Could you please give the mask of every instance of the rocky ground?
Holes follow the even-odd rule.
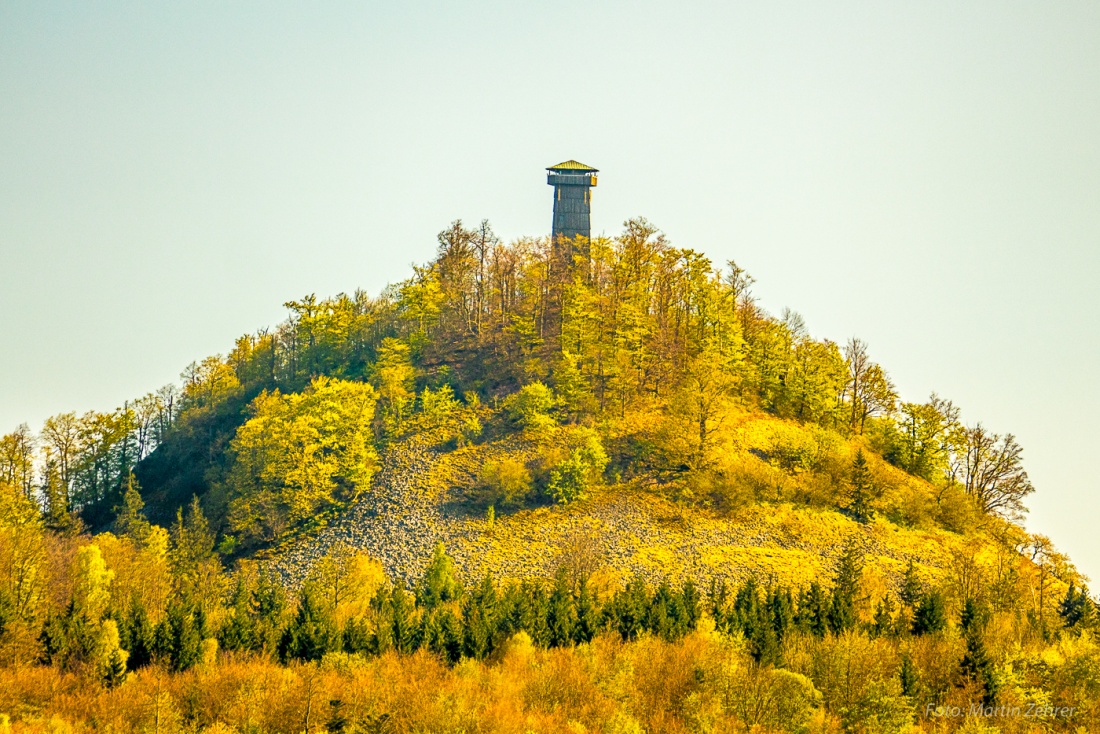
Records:
[[[447,453],[422,445],[404,443],[389,448],[370,491],[327,527],[309,539],[292,543],[269,562],[290,588],[299,586],[317,561],[338,548],[365,552],[380,562],[389,577],[413,582],[420,577],[436,543],[442,541],[469,582],[489,573],[498,578],[548,577],[560,563],[586,563],[623,578],[640,575],[652,582],[666,577],[677,581],[688,575],[706,586],[717,575],[739,580],[751,574],[798,586],[829,575],[845,541],[857,541],[887,583],[894,583],[910,558],[934,571],[946,556],[943,536],[905,531],[902,539],[897,528],[887,523],[860,525],[837,513],[759,505],[739,518],[718,518],[705,513],[690,513],[648,492],[608,489],[568,508],[548,507],[500,515],[491,526],[482,515],[472,516],[452,502],[456,486],[470,481],[486,458],[515,447],[485,445]]]
[[[289,587],[297,587],[308,575],[314,563],[340,546],[367,553],[379,560],[390,578],[419,578],[436,542],[452,540],[457,525],[443,516],[430,476],[438,455],[434,450],[423,446],[400,444],[387,451],[380,470],[373,480],[371,489],[332,524],[307,541],[296,543],[272,560],[272,565]]]

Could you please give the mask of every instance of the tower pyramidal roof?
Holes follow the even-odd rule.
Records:
[[[597,172],[599,170],[572,159],[547,168],[548,171],[584,171]]]

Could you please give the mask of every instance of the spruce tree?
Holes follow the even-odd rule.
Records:
[[[181,507],[177,512],[177,518],[172,528],[169,556],[177,593],[182,601],[201,610],[204,605],[219,602],[212,595],[213,587],[212,581],[220,575],[222,569],[215,552],[215,535],[201,508],[198,498],[194,496],[185,516]]]
[[[124,624],[119,625],[122,647],[130,652],[126,662],[130,670],[136,670],[150,664],[153,659],[155,644],[155,627],[151,624],[147,611],[136,594],[132,599]]]
[[[445,610],[432,608],[425,611],[421,618],[419,634],[420,646],[447,661],[447,644],[446,634],[442,620],[442,616]]]
[[[521,628],[528,633],[535,644],[541,647],[547,647],[550,642],[550,632],[548,624],[549,600],[542,584],[533,582],[524,582],[520,587],[520,608]]]
[[[701,598],[690,576],[684,583],[681,589],[679,602],[681,634],[687,634],[696,628],[700,616]]]
[[[144,504],[140,494],[140,489],[132,471],[131,471],[127,477],[125,491],[122,498],[122,502],[117,510],[115,525],[118,534],[129,538],[140,547],[146,540],[151,527],[143,512]]]
[[[942,595],[937,592],[933,591],[923,595],[916,609],[912,625],[912,633],[916,635],[930,634],[944,630],[947,625],[947,619],[945,605]]]
[[[44,662],[50,665],[63,666],[71,656],[71,637],[68,623],[71,618],[72,608],[71,603],[66,613],[59,614],[55,612],[49,612],[39,638],[42,648],[42,657]]]
[[[757,583],[754,577],[749,577],[736,593],[731,612],[731,628],[739,630],[748,638],[752,637],[754,629],[759,621],[758,607],[759,603],[759,595]]]
[[[623,639],[628,641],[636,638],[644,629],[645,617],[648,606],[648,597],[644,581],[640,578],[636,577],[627,584],[626,588],[616,592],[611,605],[611,623]]]
[[[857,623],[856,604],[859,592],[863,563],[863,555],[854,542],[849,542],[842,554],[834,580],[828,615],[829,630],[837,634],[855,628]]]
[[[964,633],[971,631],[971,630],[984,628],[988,617],[986,610],[972,597],[968,597],[965,601],[962,609],[960,613],[960,627]]]
[[[768,619],[775,635],[778,653],[786,636],[794,628],[794,603],[790,591],[773,585],[769,590],[766,603]],[[777,662],[779,657],[777,653]]]
[[[124,682],[127,676],[127,658],[126,651],[116,648],[108,653],[101,670],[101,673],[104,684],[107,688],[112,688],[117,686]]]
[[[307,582],[303,587],[298,602],[297,613],[284,632],[279,645],[280,658],[285,662],[294,659],[304,661],[313,661],[320,660],[326,652],[337,649],[339,638],[336,625],[327,606],[312,583]]]
[[[98,662],[98,667],[101,679],[106,687],[113,688],[124,682],[127,676],[127,651],[121,648],[119,631],[114,619],[106,619],[100,627],[97,644]]]
[[[818,637],[823,637],[828,629],[828,597],[817,582],[812,582],[809,587],[801,592],[796,617],[796,624],[800,630]]]
[[[449,607],[442,610],[441,626],[443,633],[443,652],[447,661],[453,665],[461,659],[463,651],[464,633],[462,621]]]
[[[582,576],[579,581],[579,586],[577,598],[577,623],[574,633],[574,641],[578,643],[591,641],[597,634],[601,625],[601,614],[598,602],[589,584],[587,576]]]
[[[558,570],[548,604],[547,624],[549,633],[549,643],[553,646],[566,646],[572,644],[577,621],[577,616],[569,581],[568,570],[563,566]]]
[[[871,473],[863,450],[859,449],[853,462],[851,480],[852,489],[850,501],[846,509],[852,518],[861,523],[869,523],[873,518],[873,512],[870,505],[873,492]]]
[[[487,574],[477,589],[464,600],[464,649],[466,655],[475,659],[483,659],[494,649],[498,632],[498,600],[495,586],[490,575]]]
[[[1071,583],[1064,598],[1060,603],[1058,611],[1065,627],[1071,629],[1082,629],[1089,628],[1095,625],[1097,617],[1097,611],[1096,604],[1089,595],[1086,588],[1078,589]]]
[[[343,648],[345,652],[353,654],[364,654],[372,651],[372,638],[370,626],[367,620],[361,617],[353,617],[346,622],[342,635]]]
[[[899,597],[903,604],[904,604],[912,609],[916,607],[923,595],[923,586],[920,580],[915,567],[914,563],[910,558],[906,571],[904,575],[901,589],[899,593]]]
[[[253,602],[256,614],[256,618],[252,633],[253,650],[269,655],[274,654],[277,650],[283,618],[287,608],[286,593],[281,583],[268,573],[261,573],[253,594]]]
[[[666,581],[661,581],[647,607],[644,624],[647,630],[667,641],[674,639],[672,600],[671,590]]]
[[[169,603],[165,619],[157,626],[155,635],[156,643],[156,656],[165,661],[171,669],[178,672],[189,669],[200,661],[202,637],[196,621],[195,608],[179,600],[174,600]]]
[[[522,610],[523,606],[519,584],[512,582],[501,588],[494,610],[498,634],[503,638],[510,637],[522,629]]]
[[[391,591],[391,606],[390,629],[392,633],[393,646],[399,652],[405,654],[413,652],[419,644],[418,635],[418,626],[416,618],[414,599],[404,588],[397,586]]]
[[[785,630],[781,631],[784,624],[784,611],[773,610],[773,603],[781,608],[782,602],[778,594],[773,598],[771,590],[762,604],[758,600],[754,607],[752,620],[748,635],[749,639],[750,653],[758,664],[777,666],[781,665],[781,636]]]
[[[903,694],[911,699],[915,698],[918,692],[919,679],[917,670],[913,663],[910,654],[905,652],[902,656],[901,663],[898,674],[900,686]]]
[[[1000,685],[996,677],[994,664],[989,655],[985,642],[983,633],[987,618],[984,611],[975,600],[968,598],[961,613],[960,624],[966,644],[966,649],[960,664],[961,671],[964,677],[979,684],[982,688],[983,706],[990,706],[995,704]]]
[[[223,649],[230,651],[243,651],[256,649],[255,630],[256,625],[252,608],[252,600],[253,596],[245,581],[244,574],[239,574],[231,601],[231,610],[224,622],[218,636],[219,643]]]
[[[715,622],[716,628],[720,631],[729,632],[729,617],[727,608],[729,601],[729,596],[728,587],[724,578],[716,580],[712,579],[709,595],[709,610]]]

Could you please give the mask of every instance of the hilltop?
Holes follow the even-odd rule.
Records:
[[[896,587],[909,560],[941,578],[964,548],[1004,566],[1002,549],[1011,548],[1022,578],[1037,570],[1019,551],[1038,542],[1062,586],[1080,582],[1070,565],[1016,525],[1031,488],[1015,438],[960,423],[957,407],[934,395],[924,402],[904,402],[860,339],[841,344],[811,337],[797,313],[774,318],[755,305],[751,277],[732,262],[718,269],[701,253],[673,246],[649,223],[638,218],[615,239],[499,242],[486,222],[470,230],[457,221],[438,235],[438,257],[374,298],[362,293],[287,302],[291,317],[279,327],[240,337],[227,355],[207,357],[184,370],[182,387],[168,386],[111,413],[56,416],[42,429],[43,501],[54,526],[111,527],[127,488],[139,489],[149,519],[166,526],[196,496],[230,562],[257,555],[296,586],[330,546],[371,551],[391,576],[415,580],[435,543],[442,540],[470,580],[490,569],[508,578],[549,577],[565,546],[580,544],[606,567],[607,575],[740,580],[751,574],[797,586],[827,575],[849,540],[864,546],[885,587]],[[28,491],[35,483],[29,471],[21,481]]]

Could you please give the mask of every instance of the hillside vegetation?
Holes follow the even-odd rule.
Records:
[[[24,425],[0,440],[0,685],[0,709],[19,730],[336,731],[754,731],[1061,730],[1100,727],[1100,654],[1095,645],[1097,607],[1070,561],[1019,525],[1032,489],[1016,438],[961,421],[959,408],[937,396],[906,403],[859,338],[840,344],[811,337],[798,314],[768,315],[754,302],[751,277],[732,262],[718,269],[703,254],[676,247],[640,218],[613,239],[499,242],[486,222],[471,230],[457,222],[439,234],[437,257],[382,293],[293,300],[283,325],[239,338],[229,353],[188,365],[181,381],[107,413],[52,416],[37,434]],[[1039,708],[1043,716],[988,715],[998,707]],[[974,704],[987,715],[938,716]],[[279,700],[265,709],[244,701]]]

